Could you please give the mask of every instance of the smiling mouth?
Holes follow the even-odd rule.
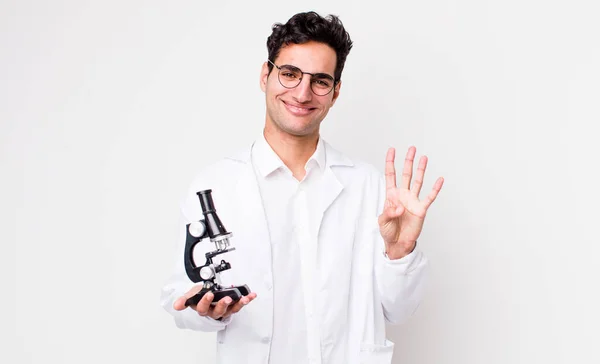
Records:
[[[289,104],[284,101],[282,101],[286,107],[289,112],[296,116],[304,116],[309,114],[317,108],[301,106],[297,106]]]

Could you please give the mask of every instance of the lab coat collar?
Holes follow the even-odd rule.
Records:
[[[254,161],[259,172],[262,177],[266,177],[273,172],[280,168],[288,169],[287,168],[281,159],[275,152],[267,141],[262,133],[255,142],[252,151],[253,155],[255,156]],[[306,163],[305,168],[308,172],[310,164],[316,164],[322,171],[326,168],[325,153],[323,139],[319,137],[317,144],[317,146],[313,154]]]
[[[263,178],[280,168],[285,168],[285,165],[278,155],[275,152],[268,143],[263,134],[255,140],[252,151],[255,157],[254,160],[256,164],[258,171]]]
[[[334,148],[320,135],[319,142],[320,146],[316,149],[322,148],[320,154],[316,152],[314,156],[317,160],[317,161],[321,167],[323,162],[324,162],[326,169],[335,166],[354,166],[354,163],[350,159]],[[259,138],[237,153],[229,157],[230,159],[245,163],[250,163],[251,159],[251,151],[254,145],[256,145],[259,140]],[[280,160],[277,162],[270,159],[264,172],[264,173],[268,174],[278,167],[280,162],[282,166],[283,164]],[[261,169],[261,175],[263,172]]]

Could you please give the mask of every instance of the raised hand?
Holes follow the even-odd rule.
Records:
[[[444,181],[442,177],[437,179],[431,192],[423,199],[419,200],[420,193],[428,160],[425,155],[420,158],[414,180],[411,185],[413,170],[413,163],[416,152],[416,147],[410,147],[406,155],[400,187],[396,186],[395,155],[395,148],[390,148],[387,153],[385,170],[386,186],[386,199],[383,212],[378,219],[380,232],[385,242],[387,256],[391,259],[398,259],[412,252],[423,227],[425,217],[429,207],[433,203],[441,189]]]

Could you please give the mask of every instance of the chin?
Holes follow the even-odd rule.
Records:
[[[289,134],[297,136],[306,136],[311,135],[317,132],[318,132],[318,126],[309,125],[301,126],[295,125],[297,126],[285,128],[283,130]]]

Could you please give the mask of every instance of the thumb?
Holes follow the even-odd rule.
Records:
[[[180,311],[186,308],[185,303],[187,299],[184,295],[183,297],[178,298],[173,304],[173,308],[178,311]]]
[[[404,214],[405,210],[405,208],[401,205],[397,206],[390,206],[384,209],[383,213],[379,216],[379,221],[380,225],[381,225],[385,224],[394,219],[396,219]]]
[[[203,287],[202,284],[198,284],[192,288],[182,296],[175,300],[173,304],[173,308],[178,311],[184,310],[187,307],[185,303],[186,303],[187,299],[192,297],[201,291],[202,287]]]

